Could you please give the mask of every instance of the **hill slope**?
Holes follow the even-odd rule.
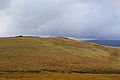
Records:
[[[0,71],[39,71],[44,69],[44,70],[63,71],[79,72],[104,73],[120,73],[120,51],[119,49],[101,45],[80,41],[70,39],[60,38],[44,38],[26,37],[16,37],[12,38],[0,38]]]

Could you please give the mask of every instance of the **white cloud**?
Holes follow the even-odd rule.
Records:
[[[9,7],[11,0],[0,0],[0,9],[6,9],[4,8]]]
[[[1,33],[8,34],[12,34],[19,35],[17,34],[32,35],[42,35],[61,36],[79,37],[82,38],[98,38],[96,39],[112,38],[117,39],[119,37],[120,22],[119,24],[120,18],[120,1],[118,0],[11,0],[11,4],[9,1],[9,8],[7,5],[7,9],[0,6],[1,7],[0,16],[1,17],[0,20],[0,35]],[[4,15],[4,17],[2,13],[6,14]]]

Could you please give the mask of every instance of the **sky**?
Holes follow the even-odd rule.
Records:
[[[30,35],[49,36],[54,36],[59,37],[57,36],[70,37],[76,38],[95,39],[120,39],[120,0],[0,0],[0,36],[4,36],[23,35]]]

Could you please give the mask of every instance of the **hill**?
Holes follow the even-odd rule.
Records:
[[[100,45],[98,44],[81,41],[64,38],[47,38],[29,37],[15,37],[11,38],[0,38],[0,72],[42,72],[64,72],[83,73],[120,73],[120,49],[115,48],[107,46]]]
[[[109,46],[120,47],[120,40],[85,40],[88,42],[92,42],[98,44],[105,45]]]

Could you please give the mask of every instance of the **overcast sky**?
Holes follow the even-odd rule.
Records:
[[[61,36],[68,37],[81,38],[100,39],[120,39],[120,0],[0,0],[0,36],[15,35],[34,35],[53,36]]]

